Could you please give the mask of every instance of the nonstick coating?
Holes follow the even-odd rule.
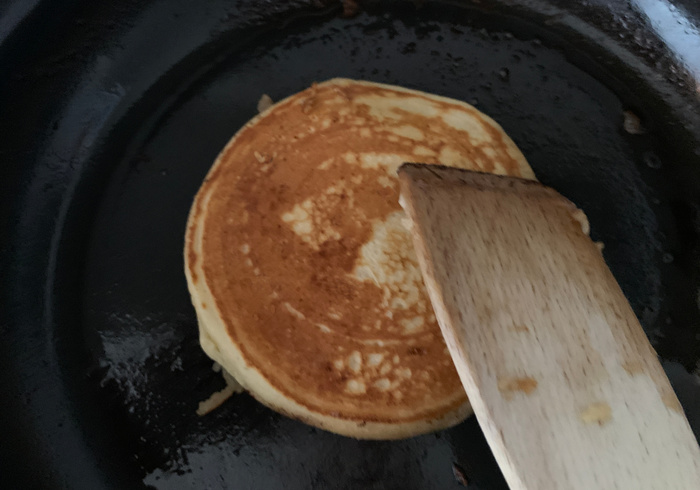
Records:
[[[0,302],[0,488],[185,488],[346,489],[354,488],[439,489],[460,488],[460,473],[474,490],[507,488],[474,418],[452,429],[403,441],[385,442],[358,441],[324,432],[269,411],[246,394],[235,396],[209,416],[197,417],[196,405],[224,384],[199,346],[195,315],[186,289],[182,257],[184,229],[189,206],[207,170],[224,144],[256,111],[256,103],[264,92],[276,100],[335,75],[397,84],[465,100],[496,119],[522,149],[540,179],[574,201],[589,215],[593,239],[605,242],[604,256],[660,355],[697,436],[700,432],[700,377],[693,373],[700,358],[700,127],[700,110],[692,73],[675,63],[661,41],[625,2],[592,2],[565,12],[554,2],[479,2],[468,6],[413,2],[367,2],[358,17],[342,18],[336,2],[73,2],[61,7],[38,2],[5,15],[26,16],[11,34],[0,37],[0,143],[2,196]],[[646,131],[642,136],[623,130],[623,110],[638,114]]]

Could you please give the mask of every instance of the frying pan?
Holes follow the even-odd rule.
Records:
[[[466,100],[496,119],[522,149],[540,179],[574,201],[590,217],[593,239],[605,242],[604,255],[661,358],[696,434],[700,436],[700,309],[700,6],[691,0],[590,1],[571,4],[567,1],[363,2],[357,16],[345,17],[335,1],[75,1],[11,0],[0,8],[0,488],[329,488],[502,489],[506,487],[474,417],[452,429],[403,441],[358,441],[324,432],[271,412],[244,393],[205,417],[195,416],[196,404],[224,385],[199,347],[194,311],[188,297],[181,258],[186,214],[204,175],[222,146],[254,113],[263,92],[277,100],[316,81],[341,76],[393,83]]]

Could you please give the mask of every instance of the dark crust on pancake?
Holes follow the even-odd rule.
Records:
[[[401,334],[398,321],[409,319],[416,311],[397,312],[392,320],[384,319],[379,332],[360,328],[381,314],[373,312],[382,293],[376,284],[349,279],[362,246],[372,236],[373,222],[399,210],[397,180],[390,188],[378,183],[388,174],[384,168],[363,168],[336,161],[324,170],[317,169],[320,163],[344,153],[369,151],[410,155],[415,142],[405,137],[393,142],[382,136],[359,137],[356,133],[362,128],[373,129],[364,105],[350,103],[356,96],[382,94],[393,97],[413,97],[417,95],[358,83],[339,86],[329,83],[315,86],[271,110],[277,117],[265,117],[243,129],[220,157],[221,162],[208,177],[198,195],[212,194],[205,211],[199,198],[193,216],[206,216],[202,255],[204,275],[231,338],[249,365],[255,367],[275,389],[309,410],[341,419],[386,423],[436,419],[465,405],[467,401],[434,319],[418,336]],[[363,395],[346,393],[347,381],[358,376],[348,369],[337,369],[332,361],[347,358],[355,349],[363,355],[383,351],[393,371],[410,368],[411,378],[400,383],[401,398],[369,386]],[[297,205],[333,186],[339,187],[324,208],[339,236],[312,248],[279,217]],[[492,158],[484,148],[505,148],[504,134],[490,124],[481,125],[492,141],[480,148],[472,145],[438,118],[430,119],[431,128],[425,128],[426,118],[402,111],[400,125],[415,125],[435,136],[434,148],[428,138],[419,144],[440,153],[441,141],[465,142],[458,150],[474,161],[480,161],[479,170],[493,171]],[[520,175],[520,161],[502,150],[498,155],[507,174]],[[368,348],[357,341],[379,338],[399,341],[398,347]],[[188,258],[191,281],[196,284],[197,255],[189,245]],[[345,102],[328,114],[325,97],[344,98]],[[313,118],[330,117],[331,125],[322,131]],[[303,319],[283,309],[285,301],[303,313]],[[431,99],[431,103],[451,110],[455,104]],[[307,138],[306,125],[325,133]],[[341,320],[328,319],[330,309],[342,314]],[[333,332],[323,334],[316,325],[327,324]],[[419,156],[426,163],[437,163],[436,157]],[[347,115],[336,114],[340,106],[350,109]],[[394,354],[400,357],[399,364],[391,364]],[[351,182],[353,175],[362,177],[362,182]],[[251,248],[247,254],[240,250],[246,244]],[[370,380],[377,380],[378,373],[370,373]]]

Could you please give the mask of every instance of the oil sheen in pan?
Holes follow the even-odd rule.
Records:
[[[623,113],[630,103],[605,85],[570,61],[552,41],[543,42],[525,25],[457,10],[425,8],[418,15],[415,10],[379,11],[349,19],[333,18],[298,22],[268,36],[253,49],[226,56],[185,87],[150,119],[145,115],[134,129],[127,152],[111,162],[115,167],[97,213],[86,266],[83,305],[86,334],[92,339],[94,363],[102,368],[94,374],[113,410],[121,414],[134,437],[136,455],[146,483],[159,488],[189,488],[233,482],[240,488],[459,488],[452,464],[477,489],[507,488],[473,418],[453,429],[408,440],[391,442],[356,441],[321,431],[269,411],[246,395],[238,395],[207,417],[196,417],[197,404],[224,384],[198,346],[196,322],[182,275],[182,239],[190,202],[219,150],[237,129],[255,114],[257,101],[264,92],[276,100],[307,87],[311,82],[341,76],[398,84],[467,101],[497,120],[521,148],[541,181],[556,188],[585,210],[591,222],[593,239],[605,242],[604,256],[662,357],[682,361],[665,364],[688,410],[700,402],[700,389],[685,369],[697,359],[698,349],[676,345],[670,338],[689,339],[697,333],[689,322],[697,317],[697,306],[674,288],[697,285],[679,279],[689,257],[678,253],[680,232],[669,203],[672,175],[668,150],[651,129],[642,137],[623,130]],[[688,413],[697,435],[700,419]],[[649,118],[641,112],[641,125]]]

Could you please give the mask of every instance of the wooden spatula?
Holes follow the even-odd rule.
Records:
[[[700,490],[700,450],[679,403],[650,343],[597,247],[587,235],[587,222],[582,212],[555,191],[535,182],[436,166],[405,164],[399,170],[403,206],[410,217],[414,242],[426,285],[449,350],[480,424],[511,489],[543,490],[558,489]]]

